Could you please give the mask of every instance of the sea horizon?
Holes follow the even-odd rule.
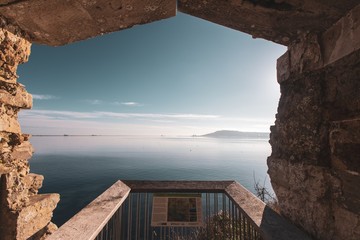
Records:
[[[33,136],[30,140],[36,150],[30,162],[32,172],[43,175],[45,179],[39,193],[60,193],[61,199],[55,211],[53,220],[56,224],[61,225],[115,182],[121,180],[235,180],[254,193],[254,187],[255,181],[265,184],[267,188],[271,189],[267,172],[266,158],[272,151],[267,139],[232,139],[197,137],[176,137],[158,136],[154,137],[134,136],[88,136],[74,137],[61,135],[57,137],[51,136]]]

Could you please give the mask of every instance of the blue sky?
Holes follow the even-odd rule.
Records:
[[[34,106],[32,110],[23,110],[19,116],[24,132],[35,134],[101,134],[152,135],[183,135],[202,134],[217,130],[228,129],[243,131],[269,131],[269,127],[273,124],[279,97],[279,87],[276,81],[276,59],[285,52],[286,48],[268,41],[258,39],[254,40],[249,35],[180,13],[176,17],[144,25],[60,47],[33,45],[29,62],[21,66],[18,71],[19,80],[34,97]]]

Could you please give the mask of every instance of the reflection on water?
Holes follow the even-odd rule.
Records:
[[[34,157],[30,161],[32,172],[44,175],[45,179],[41,192],[56,192],[61,194],[61,200],[54,214],[53,221],[59,225],[63,223],[118,179],[135,180],[236,180],[253,192],[254,174],[258,180],[266,180],[267,186],[270,186],[267,174],[266,158],[270,155],[271,148],[267,140],[259,140],[198,138],[136,137],[102,136],[68,137],[33,137],[31,141],[35,149]]]

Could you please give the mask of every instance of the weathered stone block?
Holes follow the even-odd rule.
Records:
[[[25,181],[25,185],[28,190],[30,194],[37,194],[38,190],[42,187],[42,182],[43,184],[44,177],[41,175],[30,173],[25,177],[24,183]]]
[[[5,82],[0,80],[0,103],[2,103],[6,105],[10,105],[15,107],[29,109],[32,107],[32,96],[26,92],[24,86],[18,83],[17,84]]]
[[[277,80],[280,84],[285,81],[290,77],[290,69],[291,65],[290,64],[290,60],[289,51],[286,51],[277,61]]]
[[[84,1],[70,0],[66,1],[48,0],[46,4],[23,1],[6,6],[0,6],[0,11],[2,15],[13,22],[18,22],[22,29],[31,34],[27,35],[32,42],[43,43],[51,45],[62,45],[115,31],[123,29],[129,28],[135,25],[147,23],[175,16],[176,12],[176,0],[128,0],[124,1],[110,0]]]
[[[1,66],[0,67],[0,80],[3,81],[7,81],[13,83],[15,83],[18,77],[16,74],[14,74],[10,69],[3,65]]]
[[[358,119],[349,120],[333,122],[330,131],[330,141],[332,156],[331,155],[332,164],[333,168],[340,170],[349,172],[351,174],[360,175],[360,118]]]
[[[335,230],[333,238],[336,239],[356,240],[360,239],[357,237],[360,236],[360,219],[359,214],[356,214],[336,205],[334,205]]]
[[[301,41],[295,43],[289,46],[289,54],[290,70],[291,74],[300,74],[304,72],[317,69],[323,66],[322,56],[321,52],[321,48],[318,35],[314,34],[306,34],[302,36]]]
[[[329,184],[331,176],[328,168],[325,168],[299,163],[294,164],[284,160],[280,159],[269,158],[268,163],[272,186],[277,196],[282,214],[303,228],[304,228],[313,236],[317,238],[330,239],[334,231],[334,227],[331,215],[331,204],[329,200],[331,198],[332,186]]]
[[[328,197],[328,192],[331,187],[327,185],[328,183],[329,172],[327,168],[323,168],[315,166],[298,163],[294,164],[289,162],[282,159],[276,159],[272,158],[268,160],[269,169],[268,172],[271,177],[271,182],[277,185],[287,189],[292,189],[292,191],[299,193],[306,193],[303,197],[310,201],[318,201],[324,198]],[[310,188],[307,186],[313,186]]]
[[[323,43],[318,39],[314,38],[296,44],[290,47],[290,60],[282,57],[278,62],[286,67],[290,64],[290,74],[286,80],[287,73],[279,67],[279,80],[282,95],[280,100],[276,122],[271,128],[271,135],[272,155],[268,158],[269,173],[274,190],[278,198],[282,213],[308,231],[315,237],[319,239],[357,239],[359,235],[359,225],[355,216],[359,217],[360,196],[359,192],[360,172],[360,145],[360,50],[355,50],[330,64],[320,56],[330,46],[318,45]],[[340,213],[347,214],[343,218]]]
[[[17,211],[19,210],[26,205],[29,200],[29,198],[28,189],[24,183],[24,176],[19,176],[18,172],[17,174],[17,169],[15,169],[9,173],[2,176],[2,185],[1,194],[4,205],[5,208],[13,211]]]
[[[322,74],[314,73],[304,73],[294,78],[289,79],[281,84],[281,94],[275,126],[271,127],[271,135],[270,142],[272,146],[272,157],[285,160],[293,163],[300,162],[313,165],[326,166],[330,165],[330,160],[325,157],[329,155],[329,150],[327,144],[328,135],[327,128],[327,123],[323,121],[322,111],[322,87],[324,79]]]
[[[233,0],[229,1],[207,0],[180,0],[178,3],[178,9],[183,12],[222,25],[250,34],[254,37],[258,38],[262,38],[282,44],[286,45],[299,39],[301,34],[305,32],[321,32],[328,28],[336,21],[353,7],[357,5],[358,1],[352,1],[340,2],[336,0],[317,1],[311,0],[287,0]]]
[[[58,228],[54,223],[50,222],[49,224],[39,231],[34,235],[30,238],[27,240],[45,240],[46,238],[57,230],[58,230]]]
[[[59,194],[44,194],[42,195],[36,195],[32,196],[24,207],[18,210],[10,210],[2,205],[0,205],[1,211],[0,219],[2,223],[6,221],[6,224],[0,224],[1,239],[8,239],[25,240],[34,239],[38,240],[40,238],[32,238],[41,231],[45,234],[55,229],[55,227],[51,224],[49,225],[50,221],[52,217],[52,213],[56,206],[59,200]]]
[[[11,158],[14,161],[25,161],[31,158],[34,150],[30,142],[28,141],[24,141],[26,142],[23,142],[19,145],[17,145],[12,149]]]
[[[2,28],[0,28],[0,59],[6,63],[6,64],[15,67],[11,69],[10,69],[13,73],[14,74],[15,74],[17,65],[20,64],[24,63],[28,61],[31,49],[31,43],[23,38],[20,37]]]
[[[0,178],[1,176],[1,175],[6,174],[10,172],[11,172],[12,168],[11,170],[11,167],[7,166],[4,164],[0,162]]]
[[[359,49],[360,49],[360,4],[354,8],[347,14],[343,17],[322,35],[323,57],[325,65],[332,63]]]
[[[19,133],[21,132],[20,125],[17,119],[17,115],[19,110],[18,108],[7,105],[0,103],[0,132]]]
[[[360,49],[340,60],[327,66],[324,70],[324,77],[325,81],[323,85],[323,91],[324,97],[323,102],[327,109],[327,117],[332,121],[337,121],[351,119],[360,117]]]
[[[341,207],[352,213],[359,215],[360,215],[360,174],[356,174],[346,171],[339,170],[335,170],[335,174],[337,178],[338,178],[340,182],[341,192],[335,196],[337,198],[334,198],[338,205],[338,207]]]
[[[29,202],[26,207],[21,210],[18,214],[17,227],[17,240],[25,240],[32,236],[45,227],[46,227],[51,220],[53,211],[56,207],[60,199],[58,194],[43,194],[41,195],[37,195],[31,196]]]

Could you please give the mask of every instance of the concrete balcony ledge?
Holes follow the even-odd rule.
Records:
[[[238,183],[234,181],[118,181],[62,226],[52,235],[47,238],[47,240],[58,240],[62,239],[75,240],[89,240],[96,239],[98,235],[114,214],[128,197],[130,193],[220,193],[225,194],[232,203],[241,213],[258,233],[260,233],[260,239],[269,240],[304,240],[311,239],[308,235],[289,222],[270,208],[253,194]],[[110,238],[114,240],[119,238]]]
[[[46,238],[48,240],[86,240],[95,239],[96,237],[112,216],[125,200],[129,194],[130,188],[120,181],[118,181],[73,217],[63,225],[53,234]]]

